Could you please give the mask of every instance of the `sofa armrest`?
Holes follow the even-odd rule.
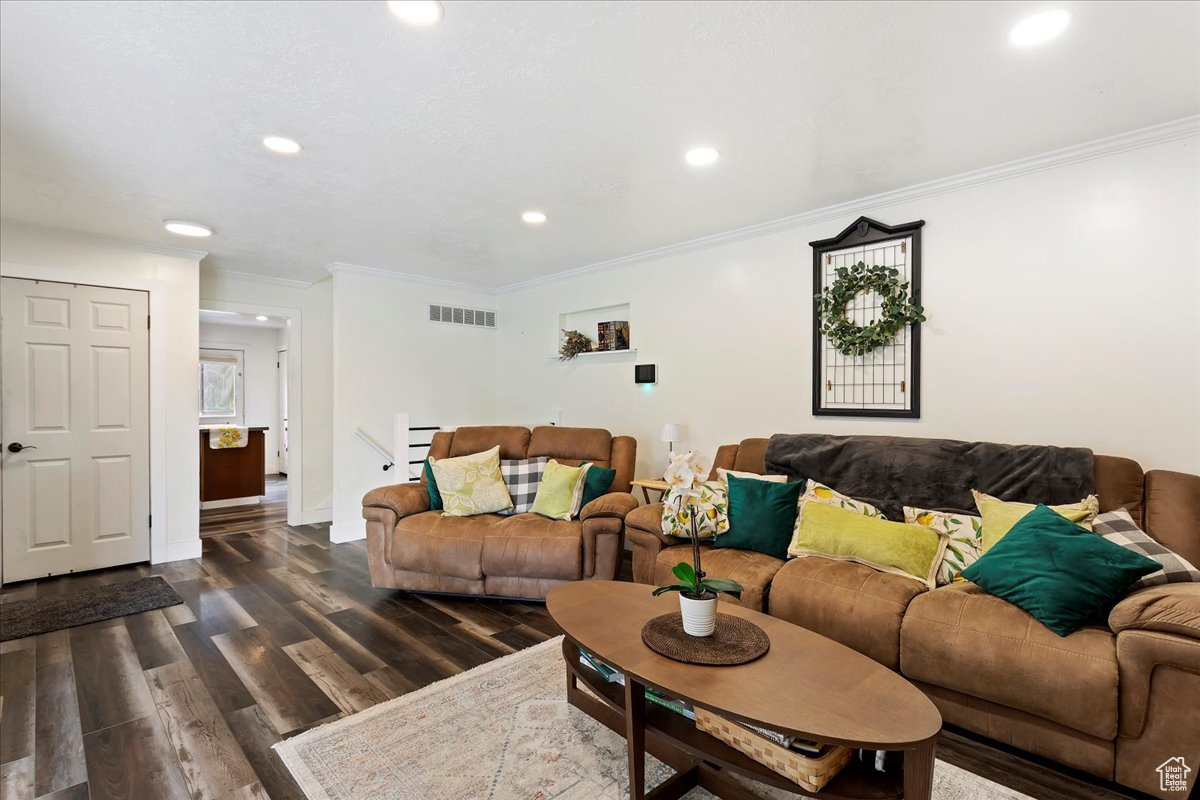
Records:
[[[363,498],[362,503],[365,518],[368,508],[383,508],[392,510],[398,518],[428,511],[430,507],[428,491],[422,483],[407,483],[380,487],[371,490]]]
[[[614,518],[624,520],[627,514],[638,506],[637,500],[627,492],[610,492],[589,502],[581,511],[579,517],[582,522],[594,518]]]
[[[664,535],[661,530],[662,502],[657,502],[636,508],[627,514],[625,521],[626,536],[632,545],[633,555],[633,577],[635,582],[650,584],[654,582],[654,565],[659,552],[666,547],[680,543],[671,537]]]
[[[1155,631],[1200,639],[1200,583],[1190,582],[1152,586],[1133,592],[1118,603],[1109,614],[1108,623],[1114,633],[1131,630]]]

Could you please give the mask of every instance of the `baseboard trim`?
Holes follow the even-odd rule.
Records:
[[[256,496],[250,497],[232,498],[209,501],[202,501],[200,505],[201,510],[207,510],[240,506],[257,505],[261,504],[261,498]]]
[[[156,564],[182,560],[199,559],[202,554],[202,544],[198,536],[195,540],[182,542],[168,542],[161,558],[156,554],[152,554],[151,563]]]
[[[330,541],[334,543],[342,543],[366,539],[365,521],[354,523],[344,523],[331,526],[329,532]]]
[[[331,508],[326,507],[304,510],[300,512],[298,524],[303,525],[332,522],[332,517]]]

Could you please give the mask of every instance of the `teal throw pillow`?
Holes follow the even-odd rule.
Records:
[[[432,470],[428,457],[424,462],[423,469],[430,502],[430,510],[443,510],[443,502]]]
[[[615,479],[616,473],[615,469],[602,468],[592,463],[585,476],[585,485],[581,505],[581,509],[593,500],[608,493]],[[592,462],[583,462],[587,465]]]
[[[1162,567],[1157,561],[1117,545],[1074,523],[1044,505],[1039,505],[1021,519],[979,559],[962,571],[961,578],[975,583],[989,593],[1020,607],[1059,636],[1066,636],[1109,609],[1140,578]]]
[[[785,560],[796,519],[798,501],[805,485],[803,481],[788,483],[779,483],[750,478],[741,478],[729,473],[728,486],[729,531],[716,537],[713,548],[736,548],[755,551]]]

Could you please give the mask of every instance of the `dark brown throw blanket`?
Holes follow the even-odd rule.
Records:
[[[777,434],[771,437],[766,452],[767,473],[788,475],[790,480],[813,479],[845,494],[879,507],[890,520],[903,520],[903,506],[977,513],[971,493],[973,488],[1007,501],[1053,504],[1074,503],[1094,492],[1094,455],[1090,449],[886,436],[837,436],[822,434]]]

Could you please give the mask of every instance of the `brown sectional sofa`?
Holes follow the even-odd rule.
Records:
[[[506,516],[490,514],[467,517],[443,517],[440,511],[430,511],[425,481],[381,487],[363,496],[363,515],[367,522],[368,560],[372,586],[469,595],[543,599],[552,587],[565,582],[583,579],[615,579],[624,550],[624,516],[638,504],[629,492],[636,456],[636,440],[600,429],[547,426],[536,428],[489,426],[435,433],[428,454],[435,459],[483,452],[499,445],[502,460],[546,456],[573,466],[586,461],[617,471],[611,491],[582,508],[579,520],[553,520],[529,513]]]
[[[1169,757],[1182,756],[1189,765],[1200,764],[1200,584],[1173,584],[1137,590],[1116,605],[1104,625],[1087,626],[1065,638],[1057,636],[1020,609],[967,582],[928,590],[917,582],[850,563],[812,557],[783,561],[756,552],[705,548],[704,565],[707,574],[736,579],[746,588],[740,603],[790,621],[848,645],[906,676],[929,695],[948,723],[1154,795],[1179,796],[1160,792],[1157,767]],[[1102,511],[1126,507],[1147,533],[1195,564],[1200,564],[1200,476],[1166,471],[1146,472],[1130,459],[1095,456],[1095,484]],[[660,534],[661,503],[637,508],[626,517],[627,535],[632,543],[634,580],[651,584],[670,582],[670,566],[688,557],[690,546]],[[718,449],[712,475],[718,467],[763,474],[767,439],[750,439]]]

